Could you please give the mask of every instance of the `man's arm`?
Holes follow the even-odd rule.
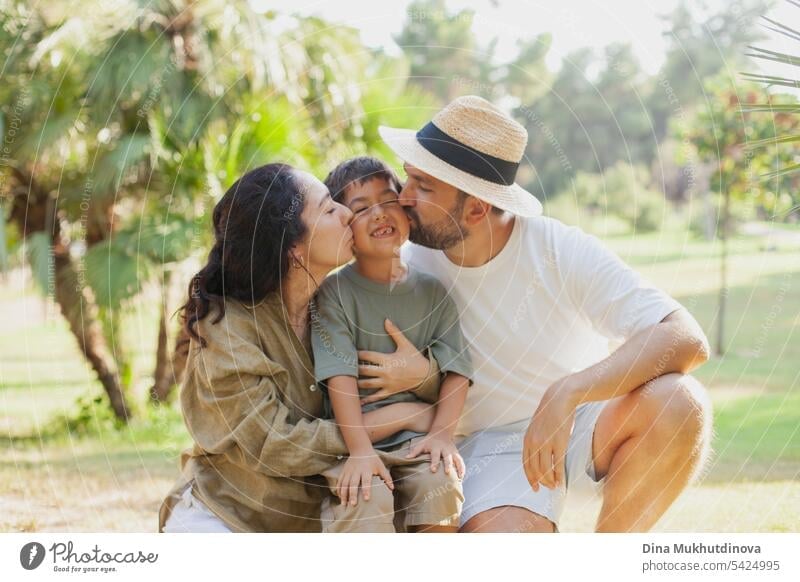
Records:
[[[659,323],[633,336],[608,357],[600,362],[582,371],[566,377],[556,384],[554,390],[563,391],[573,406],[592,401],[607,400],[628,393],[653,379],[668,373],[689,373],[707,361],[710,354],[708,340],[696,320],[684,309],[678,309],[667,316]]]
[[[708,343],[699,326],[689,313],[675,301],[648,283],[596,238],[576,228],[553,226],[561,231],[554,234],[554,267],[561,276],[566,293],[577,313],[590,322],[596,332],[611,340],[624,342],[615,352],[600,362],[582,371],[558,380],[546,390],[534,414],[525,437],[523,459],[526,475],[534,490],[538,490],[539,483],[551,488],[564,481],[564,459],[577,406],[583,402],[606,400],[629,393],[653,379],[671,372],[687,373],[707,360],[709,353]]]
[[[362,389],[372,389],[376,391],[361,400],[362,404],[378,401],[397,393],[411,390],[420,399],[429,403],[435,403],[438,399],[441,377],[439,366],[429,348],[424,355],[406,338],[393,322],[387,319],[384,323],[385,329],[397,346],[397,351],[390,353],[384,353],[362,350],[358,350],[358,359],[364,363],[358,365],[358,387]]]
[[[636,334],[606,359],[580,372],[568,376],[550,386],[543,396],[526,433],[523,451],[523,463],[527,477],[535,491],[541,484],[553,489],[565,481],[564,461],[576,407],[581,403],[609,399],[626,394],[653,379],[668,373],[688,373],[706,361],[710,352],[707,339],[695,320],[685,309],[681,308],[667,315],[661,322]]]

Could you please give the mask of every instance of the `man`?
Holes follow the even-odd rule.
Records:
[[[409,263],[440,278],[456,301],[476,372],[459,427],[459,448],[468,468],[464,480],[465,500],[460,532],[512,531],[556,532],[567,490],[589,485],[604,498],[596,531],[648,531],[698,472],[707,453],[711,429],[710,407],[703,387],[687,374],[708,359],[708,342],[695,320],[675,300],[646,283],[595,238],[541,214],[541,204],[514,181],[527,141],[527,130],[481,97],[465,96],[451,103],[418,132],[380,127],[381,137],[404,162],[408,180],[399,198],[411,221],[411,244],[402,248]]]

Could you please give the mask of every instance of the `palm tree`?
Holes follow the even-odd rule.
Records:
[[[195,215],[193,209],[209,173],[216,178],[219,169],[208,165],[203,144],[226,128],[213,123],[241,114],[241,96],[259,92],[277,94],[293,86],[287,81],[305,73],[302,46],[290,48],[286,60],[280,57],[280,35],[271,31],[267,19],[251,12],[246,3],[168,1],[113,6],[115,12],[92,3],[68,16],[61,12],[68,3],[54,3],[41,10],[4,6],[2,48],[7,58],[3,78],[3,127],[7,145],[2,194],[11,200],[9,218],[33,250],[28,253],[38,274],[51,275],[54,284],[42,283],[55,299],[83,353],[97,375],[119,420],[127,420],[131,414],[120,369],[125,364],[123,352],[110,342],[123,303],[137,294],[151,275],[164,273],[162,266],[183,258],[186,246],[176,252],[173,242],[182,238]],[[157,377],[163,375],[163,341],[160,347]],[[135,215],[148,216],[146,224],[128,220]]]
[[[796,103],[785,104],[769,102],[760,102],[753,104],[749,104],[743,107],[743,111],[757,113],[771,113],[780,120],[784,120],[789,116],[797,116],[800,112],[800,105]],[[751,46],[747,56],[768,62],[782,64],[795,67],[800,66],[800,56]],[[769,88],[776,87],[785,87],[796,90],[800,88],[800,80],[785,76],[754,73],[742,73],[743,77],[751,81],[762,83]],[[797,144],[800,140],[800,133],[794,132],[749,142],[745,146],[751,150]],[[792,27],[762,15],[767,29],[800,44],[800,31]],[[767,179],[773,179],[792,174],[800,171],[800,163],[791,163],[774,169],[762,176]],[[785,0],[792,6],[800,9],[800,2],[793,0]],[[795,204],[788,210],[787,215],[800,209],[800,205]]]
[[[363,80],[384,58],[362,48],[355,30],[330,27],[318,19],[292,20],[255,12],[245,0],[131,0],[111,6],[57,0],[37,9],[5,4],[0,11],[0,47],[6,58],[0,85],[0,129],[9,145],[0,168],[0,192],[9,210],[8,219],[24,240],[33,272],[56,301],[83,353],[97,375],[119,420],[127,420],[132,412],[126,394],[130,378],[125,350],[118,338],[121,315],[143,288],[154,282],[162,289],[152,399],[164,401],[180,372],[181,353],[171,353],[169,313],[170,285],[183,283],[173,274],[181,263],[207,249],[207,216],[221,193],[242,172],[269,159],[284,159],[321,174],[347,154],[377,144],[376,121],[407,115],[416,104],[416,116],[426,116],[425,97],[405,92],[405,80],[384,84],[384,100],[397,103],[389,110],[374,101],[378,91]]]

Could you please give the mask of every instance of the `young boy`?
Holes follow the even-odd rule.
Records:
[[[340,164],[325,180],[333,198],[349,207],[355,216],[352,221],[355,261],[328,277],[320,287],[311,323],[316,376],[326,396],[327,414],[335,418],[350,452],[348,460],[323,473],[333,494],[327,531],[394,531],[395,509],[405,510],[405,528],[412,531],[457,532],[463,497],[461,480],[465,468],[452,438],[463,408],[472,370],[455,305],[437,279],[411,269],[400,261],[399,249],[409,236],[408,218],[398,203],[399,181],[389,166],[374,158],[359,157]],[[358,389],[358,349],[389,353],[397,348],[385,329],[387,318],[422,352],[429,347],[444,376],[436,406],[419,401],[412,392],[401,392],[380,401],[361,405],[361,399],[373,391]],[[411,450],[432,454],[410,458]],[[442,458],[444,471],[437,471]],[[358,501],[359,488],[364,501]]]

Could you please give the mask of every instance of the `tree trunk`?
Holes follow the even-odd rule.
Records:
[[[162,274],[160,290],[161,298],[161,306],[157,339],[156,358],[154,373],[154,383],[150,390],[150,396],[151,402],[163,402],[167,400],[171,388],[174,383],[174,376],[171,370],[169,352],[168,318],[169,314],[169,273],[165,271]]]
[[[150,390],[150,398],[152,403],[161,403],[167,401],[174,388],[182,379],[188,354],[188,336],[182,326],[176,335],[175,346],[170,357],[169,339],[170,298],[172,294],[171,277],[169,273],[165,273],[161,288],[162,300],[162,307],[160,315],[155,368],[154,373],[154,384]]]
[[[60,225],[47,190],[34,180],[33,175],[13,166],[12,173],[17,184],[17,192],[13,198],[9,218],[18,228],[21,236],[26,237],[36,232],[43,231],[50,234],[53,245],[53,262],[54,298],[84,356],[94,370],[108,397],[113,411],[117,418],[124,422],[130,419],[130,411],[123,392],[113,354],[108,349],[98,317],[98,310],[91,292],[80,279],[69,254],[69,248],[62,237]]]
[[[120,421],[127,422],[130,418],[130,409],[126,401],[113,356],[109,351],[97,315],[97,309],[91,294],[79,280],[78,275],[67,253],[62,251],[54,253],[55,299],[69,325],[70,330],[75,337],[84,356],[94,370],[108,397],[114,414]]]

